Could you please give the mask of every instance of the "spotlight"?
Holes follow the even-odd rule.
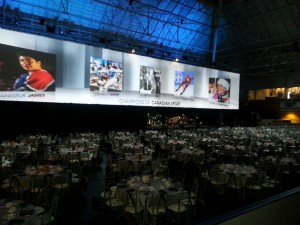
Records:
[[[98,39],[99,43],[103,43],[103,44],[107,42],[108,41],[104,38],[100,38]]]
[[[154,50],[150,48],[149,47],[146,51],[146,55],[149,55],[154,53]]]
[[[39,23],[41,24],[39,25],[44,25],[45,23],[45,18],[40,18]]]
[[[167,52],[163,52],[162,55],[162,57],[167,57],[169,54]]]
[[[104,44],[109,44],[113,41],[105,38],[100,37],[99,40],[98,38],[99,43]]]
[[[47,32],[51,33],[55,33],[56,29],[57,28],[53,25],[47,25],[46,28]]]
[[[7,16],[6,15],[5,19],[7,23],[12,23],[14,19],[13,17]]]
[[[177,62],[179,62],[179,58],[178,57],[174,60]]]
[[[19,25],[21,21],[17,18],[13,18],[15,19],[13,20],[16,25]]]
[[[182,59],[186,61],[190,58],[186,55],[182,55]]]
[[[134,48],[132,48],[131,53],[134,54],[136,52]]]
[[[67,30],[66,29],[62,27],[58,27],[58,30],[60,34],[67,34]]]

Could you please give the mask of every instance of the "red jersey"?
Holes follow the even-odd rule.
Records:
[[[38,71],[30,72],[26,79],[26,81],[25,83],[28,88],[34,91],[44,91],[51,85],[55,82],[55,81],[52,75],[45,70],[42,70]]]

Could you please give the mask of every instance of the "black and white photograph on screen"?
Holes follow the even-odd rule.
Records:
[[[209,80],[208,89],[209,93],[209,101],[221,103],[230,103],[230,86],[231,80],[227,78],[214,78],[210,77]]]
[[[151,67],[141,65],[140,68],[140,94],[143,95],[159,95],[161,92],[161,71],[153,68]]]
[[[174,95],[175,97],[192,98],[193,98],[194,90],[194,73],[190,72],[187,72],[175,71],[175,78],[174,89],[175,87]]]
[[[99,58],[91,57],[90,58],[90,91],[96,91],[106,93],[104,92],[117,91],[122,91],[123,75],[123,64],[118,62],[113,61]]]
[[[38,92],[51,91],[55,91],[55,86],[56,56],[53,54],[22,48],[1,44],[0,45],[0,91],[33,91]]]

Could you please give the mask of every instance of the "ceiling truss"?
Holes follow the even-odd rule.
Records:
[[[168,60],[173,60],[177,57],[181,58],[181,62],[189,64],[237,72],[243,75],[253,75],[270,74],[274,72],[299,71],[300,9],[298,0],[181,0],[85,0],[2,0],[0,11],[0,27],[47,36],[60,39],[127,52],[134,48],[137,54]]]

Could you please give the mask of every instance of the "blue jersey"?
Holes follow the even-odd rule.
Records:
[[[26,85],[25,83],[29,74],[23,74],[19,76],[20,77],[16,79],[15,84],[14,82],[13,90],[18,91],[22,91],[26,90]]]

